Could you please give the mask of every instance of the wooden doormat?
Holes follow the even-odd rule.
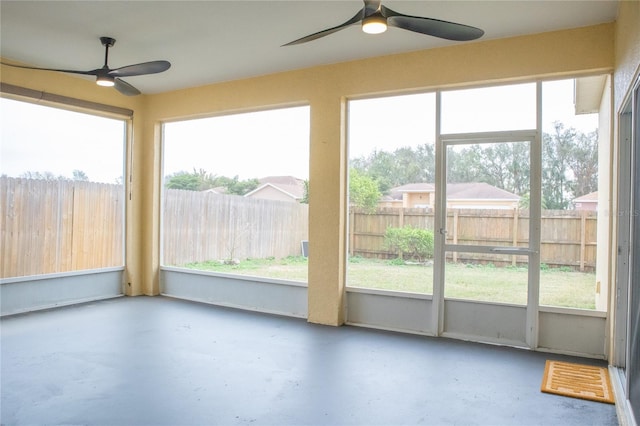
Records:
[[[578,398],[606,403],[615,404],[609,373],[607,367],[601,367],[554,361],[547,360],[542,383],[541,390],[543,392]]]

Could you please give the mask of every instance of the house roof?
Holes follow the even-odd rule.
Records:
[[[430,183],[410,183],[392,189],[392,191],[396,191],[401,193],[406,192],[421,192],[419,193],[428,192],[435,192],[435,185]]]
[[[299,186],[303,187],[304,184],[304,180],[291,176],[266,176],[268,177],[259,178],[258,181],[262,184],[268,183],[280,185],[288,185]]]
[[[447,198],[454,200],[489,200],[518,201],[521,197],[510,192],[482,182],[475,182],[471,183],[455,183],[447,184]],[[388,196],[383,197],[383,201],[398,200],[402,199],[402,193],[424,193],[435,192],[435,185],[430,183],[410,183],[391,189]]]
[[[292,176],[270,176],[258,179],[260,185],[255,189],[246,194],[245,197],[250,196],[262,190],[267,187],[271,187],[286,194],[287,195],[297,200],[301,199],[304,195],[304,180],[296,178]]]
[[[472,183],[457,183],[447,184],[447,198],[457,200],[476,200],[480,199],[485,200],[493,200],[516,201],[520,200],[519,196],[510,192],[482,182],[476,182]]]
[[[598,191],[595,191],[576,198],[572,201],[574,202],[578,202],[582,203],[589,202],[598,202]]]
[[[202,192],[212,193],[219,194],[226,194],[227,192],[227,188],[223,186],[218,186],[220,187],[210,188],[203,191]]]

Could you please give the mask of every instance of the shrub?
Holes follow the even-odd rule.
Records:
[[[396,266],[401,266],[405,265],[405,264],[403,259],[398,257],[399,258],[392,259],[387,261],[388,266],[389,265]]]
[[[424,229],[416,228],[410,226],[406,226],[401,228],[393,227],[386,228],[384,245],[386,249],[397,253],[399,259],[404,259],[406,254],[410,258],[422,262],[429,258],[433,258],[434,242],[434,238],[433,231]]]

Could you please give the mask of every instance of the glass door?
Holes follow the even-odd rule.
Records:
[[[533,171],[540,170],[532,164],[540,157],[535,131],[516,131],[441,136],[440,201],[439,211],[441,219],[439,230],[442,254],[440,261],[442,269],[441,279],[444,301],[442,332],[446,334],[477,336],[485,340],[534,347],[538,293],[539,266],[540,174]]]

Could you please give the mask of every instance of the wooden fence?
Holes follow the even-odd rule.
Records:
[[[541,225],[541,262],[551,267],[567,266],[583,271],[594,271],[596,260],[597,212],[554,210],[543,210]],[[519,210],[452,209],[447,212],[447,244],[509,246],[517,247],[528,246],[529,211]],[[368,257],[389,258],[397,255],[384,249],[384,235],[387,227],[401,227],[405,225],[434,230],[434,213],[419,209],[382,208],[372,215],[356,210],[350,211],[350,255]],[[470,253],[450,254],[450,260],[467,262],[492,263],[499,265],[523,263],[525,258],[507,255],[487,255]]]
[[[168,265],[181,265],[192,262],[200,262],[210,260],[218,260],[273,257],[278,258],[295,255],[301,255],[301,242],[308,239],[308,205],[289,202],[247,198],[237,196],[179,190],[165,190],[163,213],[163,264]]]
[[[0,177],[0,242],[1,246],[0,277],[4,278],[116,266],[123,265],[123,232],[124,192],[121,185],[68,181],[49,181]],[[163,200],[163,265],[177,265],[208,260],[281,257],[301,254],[301,241],[308,239],[308,205],[179,190],[166,190]],[[595,269],[596,253],[597,217],[595,212],[543,210],[541,262],[553,267],[566,266],[581,270]],[[447,220],[447,242],[455,244],[511,246],[525,246],[528,242],[528,212],[508,210],[463,210],[449,210]],[[421,209],[382,208],[373,214],[350,211],[349,254],[367,257],[392,258],[395,254],[384,249],[384,235],[387,227],[413,226],[433,230],[433,214]],[[521,260],[515,256],[460,253],[451,261],[492,262],[497,265],[516,264]]]
[[[0,243],[1,247],[0,278],[34,275],[123,265],[124,193],[122,185],[116,185],[60,180],[52,181],[4,177],[0,178]]]

